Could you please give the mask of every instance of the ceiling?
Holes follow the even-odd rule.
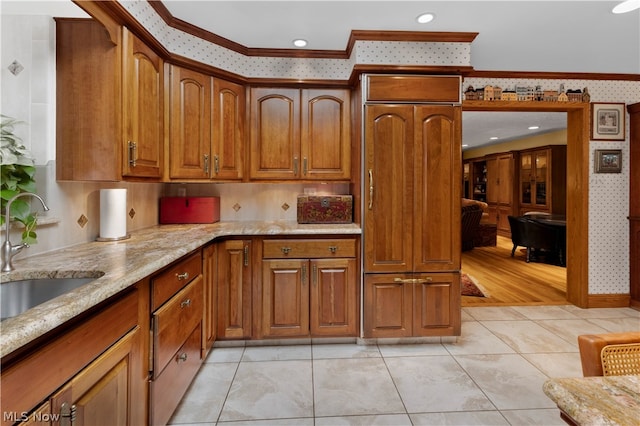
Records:
[[[162,2],[173,16],[250,48],[268,48],[293,49],[292,42],[294,38],[305,38],[309,43],[306,48],[316,50],[345,50],[351,30],[394,30],[417,31],[474,32],[480,33],[472,43],[471,65],[477,70],[580,72],[609,73],[640,73],[640,10],[617,16],[610,11],[620,1],[523,1],[519,0],[499,1],[327,1],[242,1],[217,1],[163,0]],[[566,128],[566,113],[464,112],[463,117],[463,143],[472,148]],[[83,16],[82,11],[69,0],[37,1],[1,1],[0,10],[2,14],[42,14],[54,16]],[[429,24],[418,24],[415,19],[422,12],[433,12],[436,18]],[[527,130],[533,124],[540,126],[538,131]],[[496,135],[498,140],[489,140]]]

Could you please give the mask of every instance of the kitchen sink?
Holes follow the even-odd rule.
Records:
[[[75,277],[71,278],[37,278],[5,282],[0,285],[0,320],[2,320],[16,316],[29,309],[75,289],[98,278],[96,275],[89,277],[79,278]]]

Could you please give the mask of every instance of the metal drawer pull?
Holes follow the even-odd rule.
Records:
[[[191,299],[185,299],[185,300],[181,302],[180,306],[181,308],[188,307],[191,305]]]
[[[178,363],[182,362],[186,362],[188,357],[188,355],[186,352],[182,352],[184,353],[178,354],[176,356],[176,362]]]
[[[291,248],[289,247],[281,247],[281,250],[283,254],[288,255],[291,250]]]
[[[176,276],[179,281],[183,280],[183,279],[185,280],[189,278],[189,273],[187,272],[183,272],[185,273],[176,273]]]
[[[427,283],[432,282],[432,278],[430,277],[426,277],[428,278],[410,278],[406,279],[398,278],[394,278],[394,282],[407,283],[414,283],[418,284],[423,283]]]
[[[338,248],[337,246],[331,246],[328,248],[331,253],[335,254],[337,252]]]

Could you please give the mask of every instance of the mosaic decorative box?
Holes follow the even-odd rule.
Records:
[[[302,224],[325,223],[351,223],[353,220],[353,199],[351,195],[325,195],[319,196],[313,195],[299,195],[297,199],[297,222]]]

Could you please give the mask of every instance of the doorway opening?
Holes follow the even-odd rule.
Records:
[[[462,106],[463,112],[468,111],[559,112],[565,112],[567,116],[567,124],[566,219],[567,224],[566,295],[567,302],[583,308],[588,307],[588,179],[589,153],[589,103],[539,102],[501,102],[465,101]]]

